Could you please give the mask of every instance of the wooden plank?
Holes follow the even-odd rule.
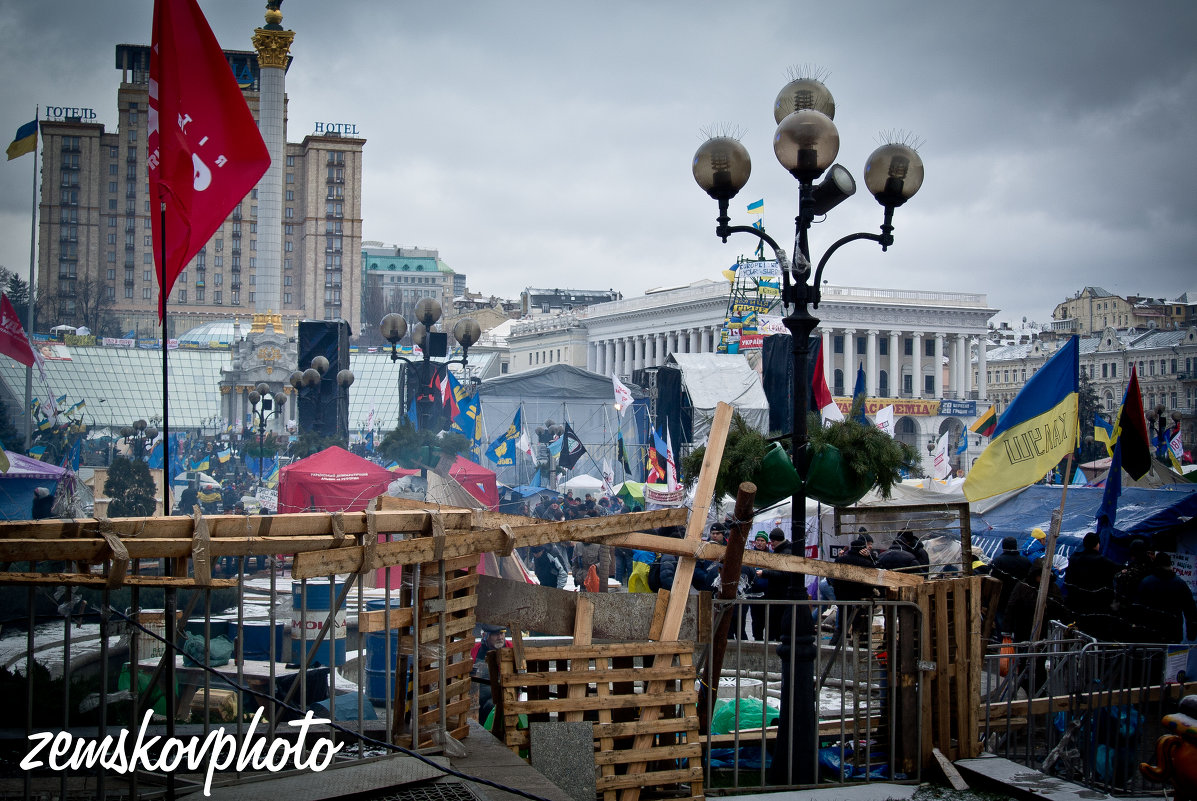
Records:
[[[576,605],[575,620],[573,633],[575,646],[590,646],[592,641],[591,637],[594,612],[594,604],[586,598],[578,597]],[[585,698],[589,683],[588,677],[584,683],[570,683],[568,690],[568,698],[573,701]],[[571,709],[564,714],[565,722],[580,722],[583,718],[583,712],[579,709]],[[570,662],[571,672],[580,675],[591,672],[584,668],[574,668],[579,661],[584,665],[589,664],[584,660],[575,659]],[[523,683],[528,684],[526,674]]]
[[[521,630],[517,624],[512,624],[509,628],[509,632],[512,642],[513,667],[516,672],[523,672],[527,670],[527,664]]]
[[[673,692],[649,692],[627,696],[611,695],[605,698],[596,696],[577,699],[571,698],[554,698],[518,701],[515,707],[522,713],[528,714],[539,713],[564,713],[573,710],[590,711],[600,709],[633,709],[641,707],[660,711],[660,707],[668,707],[687,703],[692,704],[696,702],[698,694],[697,690],[689,689]]]
[[[571,666],[569,671],[561,671],[528,672],[519,674],[519,686],[554,685],[572,686],[580,684],[594,684],[600,682],[614,682],[643,681],[646,677],[644,668],[602,668],[588,669],[582,666],[576,669]],[[653,677],[665,680],[691,680],[695,679],[692,667],[676,666],[667,668],[653,669]],[[584,659],[575,659],[574,662],[585,663]]]
[[[596,736],[615,738],[632,736],[644,734],[653,734],[671,732],[697,732],[699,727],[697,718],[683,718],[679,719],[660,719],[653,721],[638,721],[619,723],[599,723],[595,725]]]
[[[516,547],[570,540],[585,541],[604,534],[633,532],[639,529],[679,524],[685,517],[686,509],[669,509],[558,522],[549,522],[512,527],[511,532],[516,538]],[[356,546],[323,553],[297,554],[292,570],[294,579],[310,578],[338,573],[361,572],[365,548]],[[438,558],[434,537],[417,537],[377,545],[367,569],[372,570],[391,566],[431,562]],[[443,551],[439,556],[446,559],[501,550],[507,542],[507,534],[498,528],[450,533],[445,539]],[[418,514],[414,512],[393,512],[392,514]]]
[[[948,758],[946,758],[939,748],[933,748],[932,753],[936,762],[939,766],[945,777],[952,788],[958,791],[967,791],[970,789],[968,784],[963,778],[959,772]]]
[[[667,642],[615,643],[607,643],[588,646],[549,646],[525,647],[529,657],[543,661],[579,659],[600,659],[604,657],[670,655],[693,652],[693,643],[686,641]]]
[[[972,700],[980,697],[981,689],[981,676],[984,663],[984,640],[980,637],[981,625],[981,602],[982,588],[987,578],[982,576],[973,576],[969,581],[969,599],[968,652],[964,659],[968,667],[968,687],[965,696],[967,715],[965,726],[960,738],[960,750],[962,758],[974,758],[981,754],[981,744],[979,738],[979,720],[977,706]]]
[[[806,557],[752,550],[744,550],[741,563],[748,566],[853,581],[879,587],[892,588],[922,585],[925,579],[919,575],[840,564]],[[724,560],[726,547],[712,542],[683,546],[683,540],[638,532],[607,535],[595,539],[609,545],[652,551],[658,553],[690,556],[696,554],[699,559],[717,561]]]
[[[948,583],[942,581],[930,582],[933,592],[934,616],[934,658],[936,662],[936,676],[934,684],[934,701],[936,712],[936,728],[935,733],[937,744],[947,746],[951,754],[951,743],[950,728],[952,700],[950,689],[950,651],[948,646],[949,624],[947,597]]]
[[[688,768],[686,769],[635,774],[631,773],[609,777],[599,777],[596,783],[596,789],[600,791],[624,788],[624,794],[631,792],[638,794],[641,787],[647,786],[656,788],[666,784],[672,784],[702,780],[702,768]]]
[[[721,401],[717,406],[710,430],[696,489],[694,505],[687,524],[686,536],[682,542],[691,549],[691,555],[679,555],[669,599],[661,627],[660,638],[666,640],[677,639],[686,598],[689,591],[695,563],[694,553],[702,540],[702,535],[713,496],[714,488],[732,418],[732,406]],[[628,765],[628,777],[634,781],[642,780],[647,767],[644,762]],[[621,801],[638,801],[640,785],[630,783],[620,795]],[[661,713],[660,707],[648,706],[641,710],[640,719],[646,721],[657,719]],[[631,748],[638,750],[648,748],[652,742],[652,735],[637,735]],[[663,682],[649,682],[645,695],[660,693],[664,686]],[[659,657],[654,658],[653,667],[663,667],[672,664],[672,657]]]
[[[1092,709],[1126,704],[1126,700],[1121,693],[1116,695],[1103,690],[1090,692],[1080,692],[1074,695],[1063,695],[1005,702],[987,707],[990,726],[1004,724],[1009,720],[1021,719],[1024,724],[1027,716],[1036,717],[1077,708]],[[1135,688],[1139,699],[1146,702],[1159,702],[1162,697],[1175,698],[1197,693],[1197,682],[1188,682],[1183,685],[1172,684],[1165,687],[1158,685]],[[982,704],[979,708],[979,714],[984,718],[986,706]]]
[[[613,715],[610,707],[604,706],[598,710],[597,715],[599,723],[594,727],[594,737],[598,744],[598,752],[609,752],[615,750],[614,730],[617,726],[626,724],[613,724]],[[616,775],[614,765],[598,765],[599,770],[595,781],[608,780]],[[604,699],[610,696],[610,685],[604,681],[596,684],[597,698]],[[603,791],[603,801],[616,801],[616,792],[612,789]]]
[[[609,764],[616,765],[640,761],[644,762],[668,759],[686,759],[702,756],[702,747],[701,743],[696,742],[678,745],[661,747],[654,747],[638,751],[632,750],[600,751],[595,754],[595,765],[604,765]]]
[[[358,613],[358,630],[362,633],[399,629],[411,626],[413,620],[412,609],[408,607],[393,607],[389,609],[371,610],[363,610]],[[390,622],[388,627],[386,622],[388,613]]]
[[[273,515],[206,515],[211,538],[236,537],[286,537],[323,535],[333,537],[332,514],[304,512]],[[0,539],[31,539],[99,538],[102,521],[93,518],[55,519],[33,521],[0,521]],[[191,540],[194,533],[194,520],[186,516],[107,518],[112,531],[123,539],[156,538]],[[416,510],[376,512],[377,534],[422,533],[429,530],[429,512]],[[474,521],[471,510],[460,509],[442,512],[446,529],[469,529]],[[368,533],[368,527],[365,512],[344,512],[344,533],[348,535]]]
[[[102,588],[108,586],[108,580],[106,576],[89,574],[53,573],[0,572],[0,586],[7,584],[33,586],[50,586],[59,585]],[[239,579],[213,579],[209,585],[201,585],[189,577],[136,575],[126,575],[123,580],[124,586],[195,588],[201,589],[205,586],[213,588],[237,587]]]
[[[970,706],[968,693],[970,686],[969,643],[971,639],[969,589],[968,585],[971,579],[966,578],[943,582],[949,585],[953,634],[951,665],[957,669],[953,678],[953,714],[956,736],[952,741],[955,747],[954,756],[958,759],[967,756],[965,743],[973,738],[968,727]]]

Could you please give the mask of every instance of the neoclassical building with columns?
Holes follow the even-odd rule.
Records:
[[[895,401],[897,435],[921,450],[947,430],[956,433],[987,408],[985,336],[990,318],[998,311],[989,307],[985,295],[976,293],[831,286],[823,286],[821,306],[814,311],[823,340],[825,376],[834,396],[851,395],[858,365],[864,367],[868,397]],[[729,282],[703,280],[688,286],[650,292],[640,296],[588,307],[584,320],[587,336],[587,368],[598,373],[630,377],[634,370],[662,365],[670,353],[715,352],[731,292]],[[970,437],[969,453],[981,446]],[[758,369],[760,360],[749,356]],[[972,462],[961,458],[962,467]]]

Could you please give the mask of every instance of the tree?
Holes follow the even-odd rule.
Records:
[[[383,285],[383,276],[375,273],[369,273],[366,278],[362,300],[364,325],[359,332],[358,345],[365,345],[383,344],[383,340],[378,326],[382,319],[389,311],[386,307],[386,295]]]
[[[118,336],[119,332],[116,318],[112,312],[114,301],[107,295],[105,283],[89,271],[78,281],[78,299],[77,316],[82,326],[86,326],[95,336]]]
[[[0,266],[0,288],[8,298],[26,330],[30,328],[27,315],[29,302],[29,289],[28,282],[21,279],[19,275]]]
[[[1080,441],[1080,454],[1082,462],[1088,462],[1107,456],[1103,444],[1092,440],[1095,418],[1101,408],[1098,396],[1089,379],[1086,367],[1081,366],[1078,378],[1078,409]]]
[[[332,446],[344,447],[345,443],[343,439],[334,435],[327,436],[315,431],[307,431],[300,434],[290,448],[290,454],[297,459],[301,459],[326,449]]]
[[[110,500],[108,511],[109,517],[147,517],[153,515],[155,508],[155,486],[148,467],[144,461],[117,457],[112,462],[104,488],[104,493]]]

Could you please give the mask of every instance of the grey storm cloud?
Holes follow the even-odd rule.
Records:
[[[745,5],[705,2],[571,4],[496,2],[422,3],[285,1],[284,25],[296,32],[288,81],[289,140],[296,141],[322,121],[354,122],[365,138],[364,238],[432,247],[478,291],[511,296],[527,285],[569,285],[638,294],[648,288],[713,277],[755,243],[714,238],[715,204],[695,186],[688,166],[705,128],[722,125],[738,129],[754,160],[753,177],[732,206],[733,219],[745,222],[745,204],[764,198],[766,225],[781,241],[791,237],[798,189],[772,156],[772,101],[793,67],[821,70],[836,98],[842,162],[860,179],[864,160],[889,131],[918,138],[927,176],[922,191],[896,213],[896,244],[888,254],[859,243],[836,254],[826,276],[836,284],[982,292],[1003,319],[1046,319],[1055,303],[1084,286],[1170,297],[1197,287],[1193,274],[1197,121],[1197,6],[1189,2],[849,2],[836,4],[763,0]],[[152,0],[43,3],[0,0],[0,58],[5,61],[0,134],[13,131],[47,103],[92,107],[111,131],[115,120],[115,44],[149,42]],[[23,271],[28,260],[31,157],[24,157],[0,171],[0,264]],[[219,41],[228,49],[248,49],[265,2],[200,0]],[[847,232],[878,229],[882,213],[863,188],[811,231],[816,252]]]

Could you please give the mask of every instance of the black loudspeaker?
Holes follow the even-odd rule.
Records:
[[[318,385],[310,387],[301,386],[298,391],[298,432],[316,431],[325,436],[347,437],[348,427],[348,388],[339,387],[336,379],[339,371],[349,368],[349,339],[351,335],[349,324],[343,320],[318,321],[306,320],[299,322],[298,370],[302,372],[310,368],[315,357],[322,356],[328,360],[329,366]]]

